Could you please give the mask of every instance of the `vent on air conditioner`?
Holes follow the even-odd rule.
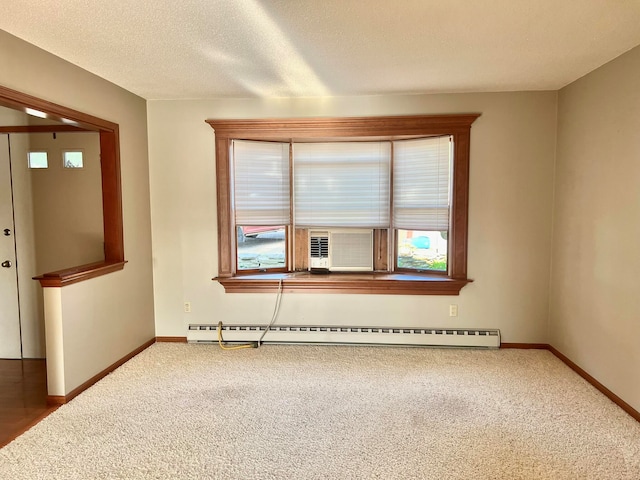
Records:
[[[331,229],[322,231],[312,229],[309,233],[310,238],[309,251],[309,270],[348,271],[373,271],[373,229]]]
[[[327,259],[329,255],[329,243],[328,236],[312,236],[310,242],[310,257],[314,259]]]

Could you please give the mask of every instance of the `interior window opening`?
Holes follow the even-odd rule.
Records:
[[[31,169],[48,169],[48,153],[45,151],[28,151],[28,167]]]
[[[70,169],[74,169],[83,168],[84,164],[83,157],[83,150],[67,150],[63,152],[63,164],[64,168]]]

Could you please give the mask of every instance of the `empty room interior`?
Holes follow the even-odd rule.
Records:
[[[640,2],[580,1],[353,1],[215,0],[117,2],[33,0],[4,4],[0,22],[0,373],[0,478],[640,478],[640,253]],[[156,410],[165,441],[145,429]],[[425,411],[451,421],[432,424]],[[42,447],[57,438],[59,452]],[[190,412],[209,411],[199,422]],[[569,424],[576,432],[559,437]]]

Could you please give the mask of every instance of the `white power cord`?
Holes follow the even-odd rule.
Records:
[[[271,327],[275,322],[277,318],[279,311],[282,297],[283,281],[282,277],[279,281],[279,284],[277,296],[273,314],[270,322],[266,329],[262,334],[259,340],[258,339],[257,347],[260,347],[263,339],[268,331],[269,331]]]

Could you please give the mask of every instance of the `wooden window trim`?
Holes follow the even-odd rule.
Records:
[[[220,282],[228,293],[277,291],[281,278],[286,292],[323,293],[415,294],[458,295],[462,287],[471,281],[467,277],[467,255],[470,131],[472,124],[481,114],[455,114],[448,115],[365,117],[285,119],[205,120],[215,131],[216,177],[218,244],[218,275],[214,280]],[[448,275],[390,272],[367,274],[350,274],[338,273],[319,276],[301,272],[279,274],[235,275],[235,234],[232,224],[229,146],[233,139],[272,141],[320,141],[365,139],[370,140],[382,139],[391,140],[431,135],[452,135],[454,142],[454,170],[449,241],[451,245]]]
[[[218,277],[214,279],[224,286],[226,293],[278,293],[282,280],[282,291],[290,293],[368,294],[415,295],[458,295],[461,289],[473,280],[465,279],[455,279],[446,276],[417,273],[382,272],[362,273],[347,273],[313,274],[309,272],[291,272],[287,273],[269,273],[250,275],[241,275],[233,277]]]
[[[42,127],[38,126],[12,127],[14,132],[71,131],[91,131],[99,133],[101,161],[104,245],[105,257],[104,261],[68,268],[34,277],[44,287],[59,287],[83,281],[123,269],[125,264],[123,231],[122,198],[120,170],[119,128],[117,124],[1,86],[0,87],[0,106],[6,107],[27,113],[27,108],[45,113],[48,119],[72,125],[48,126]]]

